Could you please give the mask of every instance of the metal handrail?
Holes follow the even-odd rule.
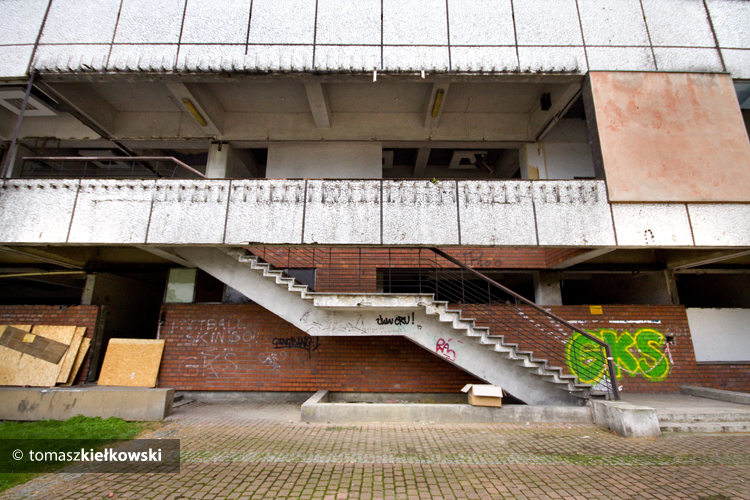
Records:
[[[583,336],[603,348],[606,355],[610,382],[612,389],[612,399],[616,401],[619,400],[619,393],[616,381],[616,373],[614,367],[614,359],[609,344],[585,331],[575,326],[558,316],[546,310],[533,302],[514,292],[501,284],[470,267],[437,248],[431,247],[430,250],[463,270],[471,273],[486,282],[498,288],[504,292],[512,296],[517,300],[534,309],[557,322]]]
[[[90,157],[76,156],[74,157],[24,157],[23,161],[53,161],[90,162],[109,162],[138,161],[168,161],[172,162],[178,166],[183,168],[204,179],[209,179],[205,175],[176,158],[171,156],[122,156],[100,157]],[[158,176],[160,174],[153,172]]]

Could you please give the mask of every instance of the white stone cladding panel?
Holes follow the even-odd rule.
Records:
[[[381,45],[381,0],[358,0],[353,2],[348,0],[318,0],[316,42],[318,44],[332,44]]]
[[[359,46],[355,47],[347,46],[336,46],[316,45],[315,50],[315,69],[318,71],[328,71],[332,72],[345,71],[361,71],[368,72],[381,67],[381,48],[379,45],[375,46]]]
[[[244,69],[249,70],[258,69],[266,71],[272,71],[276,70],[287,71],[308,71],[312,68],[313,58],[313,45],[295,46],[271,45],[250,45],[247,50],[247,54],[244,58]]]
[[[529,246],[537,244],[534,214],[530,183],[522,181],[460,181],[458,185],[461,241],[465,245],[518,245]]]
[[[51,5],[40,41],[41,44],[75,44],[112,43],[120,8],[120,0],[54,0]]]
[[[448,26],[445,0],[383,0],[383,45],[436,45],[447,46],[448,40]]]
[[[704,5],[702,0],[642,0],[643,8],[652,43],[656,46],[697,47],[714,47],[715,43]]]
[[[444,245],[454,245],[459,244],[456,191],[456,183],[452,181],[413,181],[409,180],[397,181],[385,180],[383,184],[383,244],[388,245],[417,244]]]
[[[280,70],[285,71],[306,71],[312,67],[313,46],[251,45],[247,48],[247,55],[245,45],[184,45],[180,46],[177,68],[192,71],[228,71],[226,72],[260,69],[266,71]]]
[[[253,0],[250,24],[249,42],[263,44],[314,44],[315,30],[316,0]]]
[[[517,53],[515,46],[509,47],[451,47],[451,57],[452,69],[457,71],[480,72],[496,71],[499,72],[511,72],[518,71],[519,66]]]
[[[179,43],[186,0],[123,0],[114,41],[115,43],[136,44],[174,44]]]
[[[32,180],[6,180],[0,192],[0,234],[4,243],[66,243],[80,180]]]
[[[25,77],[33,50],[33,45],[19,45],[15,46],[0,46],[0,61],[2,61],[2,65],[0,65],[0,77]]]
[[[666,203],[662,204],[652,203],[625,204],[615,203],[612,207],[613,216],[618,245],[639,247],[648,246],[668,247],[673,246],[692,246],[693,242],[686,204]]]
[[[656,63],[659,71],[692,72],[722,72],[723,68],[719,54],[718,49],[710,48],[705,49],[699,48],[676,48],[654,47],[654,52],[656,59]]]
[[[0,2],[0,45],[13,44],[13,45],[30,44],[34,44],[39,33],[46,9],[48,4],[48,0],[5,0]]]
[[[309,180],[307,188],[307,196],[304,233],[304,243],[335,244],[341,243],[350,244],[379,244],[381,235],[380,181],[367,181],[347,180],[337,181]]]
[[[164,44],[136,45],[121,44],[113,46],[108,61],[107,70],[132,71],[168,71],[172,70],[177,56],[178,44]]]
[[[186,43],[225,44],[243,44],[247,42],[248,24],[250,17],[250,6],[251,0],[190,0],[187,4],[183,24],[181,42]]]
[[[229,190],[229,181],[221,180],[161,180],[156,182],[156,188],[148,235],[147,243],[172,244],[221,244],[223,240]]]
[[[640,0],[578,0],[580,18],[583,31],[583,37],[587,45],[622,46],[650,46],[648,34],[644,20]]]
[[[733,78],[750,79],[750,49],[740,50],[736,50],[722,49],[722,55],[727,68]]]
[[[750,204],[687,204],[689,214],[696,246],[750,246]]]
[[[451,46],[462,45],[474,46],[479,45],[515,45],[515,32],[513,20],[513,13],[511,0],[448,0],[448,8]],[[485,19],[492,19],[492,22],[480,22]]]
[[[275,244],[299,243],[302,239],[302,231],[304,207],[304,180],[233,180],[231,186],[231,192],[226,225],[225,244],[240,244],[253,242]]]
[[[110,45],[98,45],[73,44],[69,45],[42,45],[38,46],[34,59],[33,65],[35,69],[42,71],[57,72],[63,72],[78,71],[83,68],[98,71],[104,69],[110,52]]]
[[[586,59],[583,47],[523,47],[519,46],[518,52],[520,72],[544,72],[557,71],[577,73],[584,73],[588,72]]]
[[[719,0],[706,0],[711,17],[712,22],[720,47],[733,48],[750,48],[750,2],[742,0],[737,1]]]
[[[541,46],[572,46],[583,45],[579,19],[575,0],[514,0],[513,4],[518,41],[518,45]]]
[[[441,47],[417,46],[387,46],[383,48],[383,58],[384,60],[383,69],[389,71],[413,71],[428,70],[447,71],[449,68],[449,52],[447,46]]]
[[[124,244],[145,243],[148,229],[156,180],[108,180],[82,179],[68,239],[68,243],[93,243]]]
[[[533,181],[533,190],[539,245],[544,246],[606,246],[615,245],[615,237],[610,207],[606,195],[606,187],[604,181]]]
[[[656,68],[652,51],[650,47],[587,47],[588,62],[590,71],[602,70],[613,71],[654,71]]]

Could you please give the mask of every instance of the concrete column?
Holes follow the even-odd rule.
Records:
[[[531,143],[522,145],[519,151],[519,160],[521,175],[522,179],[533,180],[542,179],[546,179],[545,156],[543,143]]]
[[[667,269],[663,271],[666,286],[666,290],[672,305],[679,305],[680,301],[678,293],[674,271],[670,269]]]
[[[561,287],[560,280],[560,274],[556,272],[535,272],[533,275],[535,294],[535,302],[539,305],[562,305]]]
[[[228,162],[231,149],[229,143],[213,142],[210,146],[206,171],[206,176],[209,178],[216,178],[220,179],[227,178],[228,168]]]

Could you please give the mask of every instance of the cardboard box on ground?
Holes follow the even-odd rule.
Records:
[[[473,406],[478,406],[501,407],[503,392],[501,387],[492,385],[468,384],[462,388],[462,392],[468,393],[468,402]]]

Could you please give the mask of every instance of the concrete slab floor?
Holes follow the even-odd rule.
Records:
[[[750,405],[733,403],[675,393],[667,394],[625,394],[621,395],[621,399],[632,404],[651,407],[656,409],[657,414],[664,413],[747,413],[750,420]]]
[[[122,498],[158,500],[197,499],[258,499],[275,498],[336,500],[351,499],[645,499],[750,499],[750,434],[724,435],[683,435],[666,438],[621,438],[597,426],[581,424],[435,424],[424,421],[406,424],[308,424],[299,422],[300,407],[294,404],[210,403],[197,402],[178,407],[159,429],[144,437],[180,438],[183,454],[181,474],[48,474],[0,495],[1,499],[83,499]]]

